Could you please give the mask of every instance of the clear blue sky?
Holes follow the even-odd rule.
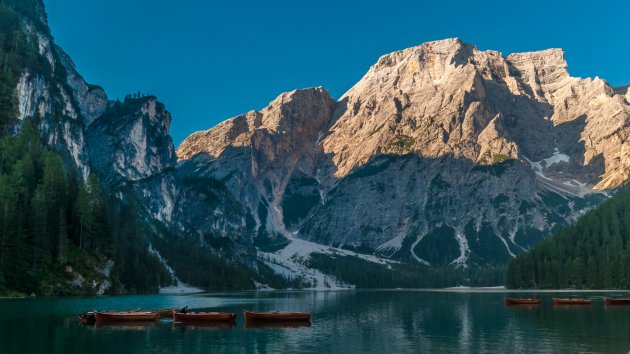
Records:
[[[630,31],[628,25],[630,1],[484,1],[350,1],[314,0],[309,1],[103,0],[45,0],[52,32],[57,41],[74,59],[79,70],[89,82],[103,86],[111,98],[122,97],[127,93],[140,91],[156,95],[173,114],[171,133],[176,145],[192,132],[207,129],[225,119],[253,109],[260,109],[282,92],[304,87],[323,86],[337,98],[358,81],[380,55],[432,40],[457,37],[482,49],[499,50],[505,54],[557,47],[564,47],[571,75],[585,77],[601,76],[614,86],[630,84]]]

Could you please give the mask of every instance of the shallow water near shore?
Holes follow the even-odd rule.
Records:
[[[500,289],[449,289],[445,290],[357,290],[321,292],[306,291],[235,292],[186,295],[149,295],[82,298],[0,299],[0,329],[3,353],[286,353],[406,353],[429,352],[454,353],[482,352],[497,353],[567,353],[582,352],[625,353],[630,350],[630,306],[606,307],[601,299],[606,296],[626,296],[628,292],[506,292]],[[85,326],[80,324],[76,314],[91,310],[182,307],[187,304],[189,308],[237,312],[237,323],[233,326],[182,326],[168,319],[152,324]],[[245,326],[242,309],[262,311],[272,310],[307,311],[312,313],[311,325]],[[592,306],[552,306],[551,297],[569,297],[573,295],[593,299]],[[537,297],[543,301],[540,306],[506,307],[503,301],[505,297]]]

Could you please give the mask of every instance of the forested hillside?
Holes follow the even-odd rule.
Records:
[[[147,251],[139,222],[134,213],[123,207],[109,208],[117,203],[109,201],[99,182],[92,177],[82,184],[71,169],[65,170],[61,160],[56,154],[44,147],[32,123],[28,121],[22,125],[21,133],[16,137],[5,136],[0,139],[0,292],[17,292],[29,294],[54,295],[83,293],[90,294],[109,292],[155,292],[160,284],[166,284],[171,281],[170,276],[156,257]],[[108,281],[111,273],[114,284]]]
[[[630,188],[626,187],[609,200],[580,218],[576,224],[564,228],[534,247],[530,252],[519,255],[509,264],[507,283],[508,288],[565,288],[588,289],[630,289],[630,221]]]

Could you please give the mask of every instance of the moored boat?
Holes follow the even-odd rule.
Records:
[[[96,321],[95,314],[93,311],[91,311],[79,315],[80,322],[83,324],[92,324]]]
[[[540,304],[540,300],[539,299],[527,298],[505,298],[505,304],[508,305],[536,305]]]
[[[591,300],[582,298],[553,298],[552,300],[554,305],[589,305],[593,302]]]
[[[309,321],[311,317],[311,313],[299,312],[282,312],[278,311],[264,312],[253,312],[245,310],[243,311],[246,321]]]
[[[605,300],[605,304],[608,305],[630,305],[630,298],[606,298]]]
[[[188,312],[184,313],[180,312],[173,312],[172,314],[175,321],[178,322],[234,322],[236,318],[236,314],[232,313],[222,312]]]
[[[80,322],[83,324],[92,324],[96,322],[96,312],[103,314],[108,313],[121,313],[140,312],[154,314],[158,314],[158,319],[163,318],[172,318],[173,314],[177,309],[173,308],[168,309],[152,310],[144,311],[140,311],[140,309],[132,310],[118,311],[90,311],[83,313],[79,315]]]
[[[94,312],[95,318],[96,323],[111,322],[120,322],[133,321],[137,322],[146,321],[157,321],[159,318],[159,313],[155,311],[134,311],[112,312],[100,312],[96,311],[98,312]]]

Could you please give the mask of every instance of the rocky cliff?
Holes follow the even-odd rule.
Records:
[[[175,150],[169,132],[171,117],[165,106],[152,96],[135,95],[126,97],[124,101],[110,101],[101,87],[87,83],[77,71],[70,57],[59,47],[55,45],[49,30],[42,0],[0,0],[0,17],[15,27],[9,53],[2,53],[4,72],[11,63],[11,76],[1,77],[10,84],[9,98],[16,96],[15,105],[2,94],[2,102],[9,101],[8,108],[2,107],[2,133],[18,135],[26,120],[34,123],[46,146],[60,156],[65,166],[68,180],[77,177],[79,185],[85,183],[89,176],[95,176],[111,199],[110,211],[133,210],[143,222],[141,240],[116,240],[120,252],[150,252],[160,261],[176,279],[180,270],[193,275],[195,266],[206,266],[206,272],[221,268],[225,274],[206,275],[200,286],[219,286],[207,283],[245,265],[253,276],[258,268],[254,262],[255,252],[251,238],[251,225],[247,224],[248,213],[222,183],[211,177],[195,176],[190,163],[177,164]],[[250,279],[231,281],[233,287],[246,287],[254,285]],[[153,265],[138,265],[136,260],[127,260],[137,270]],[[182,251],[198,254],[195,259],[183,257]],[[137,241],[147,249],[141,251],[124,249],[138,247]],[[108,269],[117,269],[117,265],[107,259]],[[102,279],[107,285],[103,292],[111,285],[112,279]],[[199,282],[200,276],[186,276]],[[175,262],[177,266],[170,267],[170,262]]]
[[[571,222],[583,212],[605,198],[606,192],[629,180],[630,162],[627,157],[630,114],[626,88],[614,89],[601,79],[571,78],[562,50],[556,49],[505,56],[495,51],[482,51],[455,38],[425,44],[383,56],[354,87],[335,102],[322,88],[299,90],[281,95],[260,112],[254,111],[226,121],[209,130],[192,134],[177,150],[179,160],[196,160],[201,174],[222,180],[255,217],[260,230],[334,246],[348,248],[406,261],[432,265],[474,266],[500,265],[530,247],[558,226]]]

